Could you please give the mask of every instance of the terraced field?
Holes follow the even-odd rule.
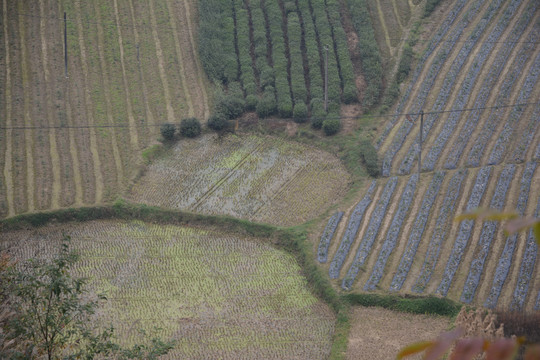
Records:
[[[197,9],[195,0],[183,1],[140,2],[131,0],[97,1],[81,1],[41,0],[36,2],[3,0],[0,7],[0,102],[0,217],[12,216],[20,213],[74,206],[98,204],[109,201],[125,190],[140,164],[140,152],[159,137],[159,124],[166,122],[179,123],[183,117],[195,116],[204,121],[209,115],[208,81],[197,56]],[[68,78],[64,74],[63,12],[67,13]]]
[[[145,174],[133,187],[129,197],[132,201],[169,208],[186,210],[207,214],[222,214],[283,226],[288,226],[302,223],[317,216],[343,196],[347,190],[350,177],[341,163],[333,156],[317,149],[271,137],[249,136],[236,136],[232,135],[222,138],[212,135],[206,135],[197,139],[183,141],[174,147],[170,153],[150,165]]]
[[[119,339],[127,345],[144,342],[138,328],[164,339],[173,338],[179,341],[166,358],[179,359],[222,358],[226,359],[249,358],[287,358],[308,359],[327,358],[330,350],[335,317],[331,310],[311,294],[294,257],[267,244],[263,240],[197,228],[148,224],[138,221],[93,221],[80,224],[53,226],[26,231],[3,232],[0,249],[9,251],[18,260],[31,257],[46,258],[58,251],[63,232],[72,236],[72,247],[82,255],[75,272],[79,275],[91,277],[91,287],[97,291],[106,292],[108,300],[96,320],[114,324]]]
[[[346,211],[335,234],[324,233],[321,243],[327,251],[329,275],[346,291],[382,291],[443,295],[459,301],[488,307],[509,306],[531,310],[539,308],[540,268],[536,262],[537,249],[531,232],[506,237],[497,223],[451,222],[454,217],[479,206],[531,215],[537,214],[540,200],[540,177],[538,171],[540,132],[539,102],[540,48],[538,44],[540,33],[540,3],[529,0],[473,1],[469,2],[457,0],[448,5],[439,29],[432,37],[395,109],[395,115],[382,127],[376,144],[382,163],[383,179],[375,181],[364,191],[355,208]],[[423,134],[421,174],[412,174],[418,167],[419,111],[425,111]]]

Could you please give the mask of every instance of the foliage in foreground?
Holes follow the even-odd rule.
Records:
[[[35,359],[39,358],[54,359],[92,359],[96,357],[123,359],[154,359],[168,352],[173,346],[174,342],[164,342],[158,339],[152,339],[150,345],[135,345],[131,348],[122,348],[114,342],[114,331],[112,327],[99,332],[97,326],[92,324],[92,317],[101,301],[105,300],[105,296],[99,295],[94,300],[85,288],[86,279],[72,277],[70,271],[78,259],[78,255],[69,249],[69,237],[64,237],[61,250],[50,262],[31,259],[19,265],[11,264],[3,254],[0,270],[0,281],[2,279],[0,315],[0,358],[19,359]]]

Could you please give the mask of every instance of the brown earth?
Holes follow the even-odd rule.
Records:
[[[394,312],[389,310],[375,307],[356,307],[352,310],[351,325],[347,349],[346,358],[352,360],[386,360],[395,358],[400,349],[415,342],[426,340],[432,340],[451,326],[451,321],[447,318]],[[407,357],[407,359],[421,359],[418,357]]]

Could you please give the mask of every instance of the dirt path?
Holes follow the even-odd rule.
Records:
[[[15,215],[14,201],[13,182],[12,174],[13,170],[12,163],[12,140],[13,138],[11,129],[9,129],[12,125],[11,114],[12,116],[11,93],[11,63],[9,47],[9,41],[7,7],[7,0],[2,0],[3,12],[3,28],[4,36],[5,58],[6,77],[5,78],[5,126],[7,127],[5,139],[6,139],[6,147],[3,174],[5,186],[7,207],[8,211],[7,216],[9,217]]]
[[[155,16],[153,0],[150,0],[148,3],[150,16],[151,20],[152,30],[152,34],[156,49],[156,55],[158,62],[158,66],[160,78],[163,86],[166,105],[167,113],[167,119],[169,123],[175,123],[175,117],[173,109],[171,103],[171,97],[166,73],[164,63],[163,53],[157,31],[157,27],[156,16]]]
[[[352,309],[350,334],[348,340],[346,359],[355,360],[383,360],[394,359],[399,351],[406,346],[419,341],[432,340],[451,326],[451,321],[447,318],[394,312],[386,309],[375,307],[356,307]],[[407,357],[407,359],[417,359],[420,357]]]
[[[21,53],[21,66],[23,90],[23,108],[24,126],[29,127],[33,126],[32,121],[30,103],[31,99],[30,92],[30,80],[28,59],[29,59],[25,43],[25,38],[26,28],[24,22],[19,18],[18,24],[19,24],[20,49]],[[27,212],[32,212],[36,209],[35,200],[35,189],[34,185],[35,181],[34,166],[34,161],[33,146],[34,146],[32,130],[27,129],[24,131],[25,145],[26,169],[27,205],[28,203]],[[19,3],[18,11],[24,13],[23,4]]]
[[[118,34],[118,39],[120,56],[120,60],[122,71],[122,78],[124,86],[125,95],[125,99],[129,124],[129,129],[131,149],[138,153],[139,147],[139,141],[136,124],[133,112],[131,101],[131,97],[128,84],[126,72],[126,68],[124,58],[124,44],[122,36],[122,26],[120,26],[120,22],[118,8],[117,0],[113,0],[113,3]]]
[[[95,123],[92,111],[92,103],[89,83],[88,62],[86,54],[86,49],[84,39],[84,32],[81,18],[80,1],[78,0],[75,3],[77,17],[76,19],[78,30],[79,47],[81,58],[81,65],[84,77],[84,91],[86,107],[86,114],[89,125],[94,125]],[[101,171],[101,163],[98,151],[97,140],[97,136],[95,128],[90,128],[90,152],[92,153],[93,167],[93,173],[95,177],[95,195],[94,200],[96,204],[100,204],[102,202],[104,190],[104,182],[103,175]],[[86,176],[90,176],[90,174],[86,174]]]

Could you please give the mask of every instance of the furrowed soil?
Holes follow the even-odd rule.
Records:
[[[106,293],[107,301],[99,308],[94,321],[101,327],[114,326],[118,341],[127,346],[147,341],[149,337],[158,336],[163,340],[172,339],[178,342],[164,359],[237,358],[274,358],[323,359],[329,357],[335,316],[327,306],[310,293],[307,282],[293,256],[272,246],[263,239],[241,236],[210,229],[149,224],[139,221],[91,221],[87,223],[55,225],[35,229],[1,233],[0,249],[9,251],[15,259],[23,260],[32,257],[49,259],[59,251],[63,233],[71,236],[71,248],[82,256],[73,269],[75,276],[89,277],[91,294]],[[142,335],[138,330],[144,330],[147,335]]]
[[[162,158],[149,165],[147,171],[133,187],[129,196],[132,201],[169,208],[183,209],[201,213],[230,215],[255,221],[285,226],[302,223],[322,213],[344,196],[347,190],[350,177],[341,163],[331,155],[322,151],[295,143],[275,138],[247,135],[218,137],[214,135],[205,135],[197,139],[183,140]]]

